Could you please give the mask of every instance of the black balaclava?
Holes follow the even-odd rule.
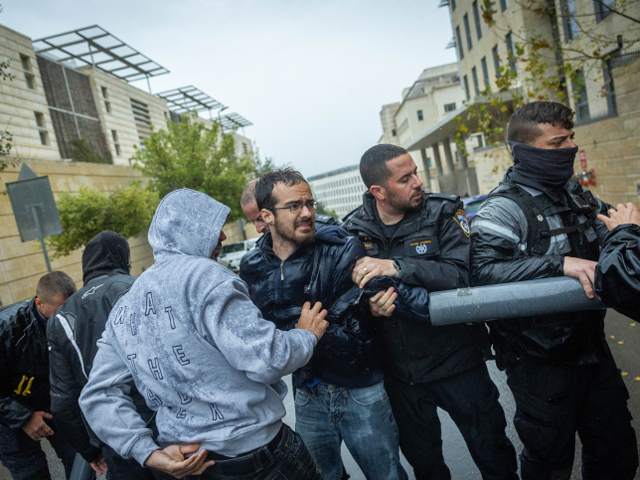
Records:
[[[517,176],[533,181],[546,188],[557,190],[561,189],[565,184],[573,175],[573,166],[578,147],[558,149],[543,149],[535,147],[523,143],[508,141],[514,161],[513,171],[516,176],[513,180],[517,180]]]
[[[83,280],[85,284],[94,278],[107,274],[111,274],[115,272],[129,274],[129,268],[130,250],[126,239],[119,234],[113,231],[103,231],[92,238],[87,244],[82,256]]]

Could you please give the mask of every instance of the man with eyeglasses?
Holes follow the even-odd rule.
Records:
[[[293,384],[295,388],[296,429],[313,456],[324,479],[338,479],[342,477],[341,445],[342,439],[368,479],[406,479],[407,475],[400,464],[397,428],[382,381],[383,376],[376,344],[365,317],[368,313],[369,300],[360,300],[365,294],[351,281],[351,272],[357,260],[365,254],[363,245],[337,225],[315,229],[315,203],[310,187],[300,173],[289,168],[266,173],[256,184],[255,195],[260,214],[269,230],[242,260],[239,274],[248,285],[252,301],[257,305],[265,319],[272,321],[280,330],[290,330],[294,325],[304,303],[320,301],[328,312],[326,319],[330,325],[308,364],[293,374]],[[392,287],[381,291],[379,285],[370,308],[377,315],[389,315],[395,308],[396,293]]]

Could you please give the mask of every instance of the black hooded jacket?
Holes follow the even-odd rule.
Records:
[[[49,411],[50,398],[49,391],[49,366],[46,343],[46,319],[38,312],[34,298],[19,305],[19,309],[14,314],[0,315],[0,423],[12,429],[20,429],[30,418],[35,411]]]
[[[242,279],[248,284],[252,301],[258,306],[264,318],[273,322],[280,330],[290,330],[296,326],[304,302],[314,303],[320,301],[328,311],[326,320],[331,324],[318,344],[309,366],[294,373],[294,384],[297,388],[315,377],[330,383],[352,388],[369,386],[382,380],[380,359],[372,330],[372,322],[365,299],[391,286],[398,288],[400,301],[396,301],[396,309],[428,323],[428,295],[425,289],[407,290],[395,278],[381,277],[371,280],[363,291],[351,280],[351,272],[357,260],[365,255],[365,248],[356,238],[350,237],[342,228],[335,226],[317,227],[314,243],[300,247],[289,257],[282,262],[273,251],[271,234],[266,234],[258,241],[257,246],[242,259],[240,271]]]
[[[604,303],[635,320],[640,321],[640,227],[632,224],[624,224],[613,229],[607,236],[596,268],[595,285],[596,294],[602,299]]]
[[[107,319],[112,308],[121,297],[127,293],[136,278],[129,275],[129,246],[125,239],[115,232],[105,231],[97,235],[87,244],[82,257],[84,286],[67,300],[50,319],[47,326],[47,332],[50,354],[51,412],[57,423],[58,427],[72,445],[88,462],[95,461],[100,455],[99,449],[91,444],[89,434],[85,426],[78,403],[78,399],[89,375],[97,348],[96,343],[103,333]],[[144,405],[144,400],[138,393],[136,405]]]

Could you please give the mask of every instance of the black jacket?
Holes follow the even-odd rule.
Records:
[[[327,320],[330,326],[318,345],[309,365],[294,374],[294,385],[298,387],[316,377],[341,386],[358,388],[381,382],[382,376],[376,344],[373,338],[366,299],[388,286],[398,286],[394,279],[383,277],[363,291],[356,286],[351,279],[351,273],[356,261],[365,254],[362,244],[356,239],[348,236],[344,230],[336,226],[327,226],[316,229],[315,243],[300,247],[285,261],[281,261],[272,250],[272,236],[266,233],[258,242],[256,247],[243,258],[240,270],[242,279],[248,284],[252,301],[258,306],[264,318],[270,320],[281,330],[288,330],[294,327],[300,316],[302,305],[309,300],[312,305],[319,300],[328,311]],[[396,308],[406,309],[428,321],[428,294],[421,288]]]
[[[606,211],[607,205],[596,199],[572,178],[560,192],[550,192],[530,180],[522,179],[516,182],[508,170],[500,186],[490,195],[474,218],[472,225],[472,285],[477,286],[562,276],[564,257],[570,256],[598,261],[599,243],[606,236],[607,230],[603,223],[595,219],[596,214]],[[538,316],[492,322],[489,325],[499,367],[504,368],[524,361],[545,363],[593,364],[610,355],[603,333],[604,310],[589,311]]]
[[[29,419],[35,411],[49,411],[50,402],[49,385],[49,364],[47,352],[46,325],[47,320],[38,312],[34,299],[23,303],[15,314],[8,316],[0,314],[0,423],[12,429],[20,429]]]
[[[91,443],[89,434],[85,426],[78,403],[81,391],[87,381],[97,349],[96,343],[103,333],[108,316],[113,306],[130,288],[136,278],[129,275],[129,248],[126,240],[114,232],[103,232],[92,239],[87,245],[83,254],[83,274],[84,286],[73,295],[57,310],[48,323],[47,334],[50,352],[51,412],[57,422],[57,426],[76,450],[89,462],[96,460],[100,453],[99,449]],[[144,405],[144,399],[138,394],[136,398],[136,405]]]
[[[392,239],[388,239],[382,231],[375,214],[375,199],[370,192],[365,192],[362,205],[345,219],[344,226],[350,234],[358,237],[365,245],[367,255],[380,258],[401,260],[407,268],[400,282],[409,290],[424,286],[429,292],[468,287],[469,232],[462,204],[457,196],[423,193],[422,203],[417,211],[407,213],[400,223]],[[434,327],[415,316],[396,310],[390,318],[378,319],[376,323],[384,348],[383,360],[386,372],[406,383],[423,383],[449,377],[468,370],[483,362],[488,349],[488,338],[484,325],[460,324]],[[402,292],[398,292],[398,300],[402,299]]]
[[[635,320],[640,321],[640,227],[632,224],[624,224],[613,229],[606,237],[596,270],[595,283],[596,294],[601,298],[603,302]]]

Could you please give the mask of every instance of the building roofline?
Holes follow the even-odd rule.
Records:
[[[344,173],[355,170],[359,170],[359,165],[350,165],[352,166],[343,167],[325,173],[312,176],[307,178],[307,181],[313,181]]]

